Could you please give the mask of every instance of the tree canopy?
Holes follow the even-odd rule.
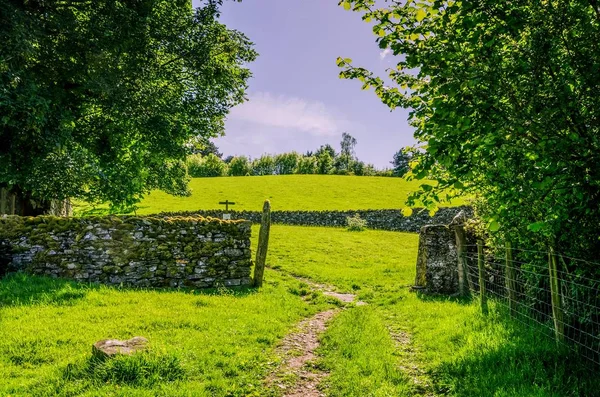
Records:
[[[187,189],[184,160],[190,145],[222,134],[224,117],[232,106],[242,102],[250,72],[244,65],[257,57],[252,44],[242,33],[229,29],[218,21],[220,1],[209,1],[195,11],[188,0],[93,1],[85,2],[70,0],[55,2],[36,0],[0,0],[0,155],[0,185],[23,193],[32,199],[77,197],[92,201],[107,201],[117,205],[128,205],[137,201],[144,193],[156,188],[175,194],[185,194]]]
[[[380,48],[391,49],[398,63],[382,78],[363,68],[353,66],[350,59],[338,58],[337,63],[342,68],[341,77],[361,80],[364,89],[373,88],[382,101],[392,108],[410,108],[410,122],[425,152],[415,162],[411,175],[415,178],[436,178],[437,184],[424,183],[417,197],[432,207],[447,197],[441,193],[445,189],[477,194],[485,199],[484,214],[490,231],[497,235],[507,234],[533,242],[555,245],[559,249],[585,258],[600,251],[600,6],[595,0],[551,1],[542,2],[530,0],[506,1],[485,0],[463,1],[392,1],[384,8],[376,8],[373,0],[340,1],[344,8],[362,12],[364,21],[371,22]]]

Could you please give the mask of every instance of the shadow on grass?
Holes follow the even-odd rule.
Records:
[[[184,287],[180,288],[158,287],[144,287],[110,286],[94,283],[86,283],[63,279],[17,273],[8,275],[0,280],[0,306],[14,306],[39,304],[72,305],[86,296],[87,292],[101,288],[118,291],[150,291],[162,293],[180,293],[209,296],[218,296],[243,297],[259,292],[256,288],[247,286],[235,287],[199,288]]]
[[[419,299],[424,302],[448,302],[457,303],[463,305],[471,305],[474,299],[471,295],[465,296],[453,295],[449,296],[449,295],[434,294],[428,293],[418,290],[414,291]]]
[[[550,332],[544,328],[526,327],[499,313],[488,318],[483,317],[481,321],[488,324],[483,328],[492,327],[502,331],[503,338],[485,331],[480,336],[485,340],[482,347],[470,349],[468,354],[464,354],[451,361],[446,361],[431,371],[437,393],[460,396],[600,396],[597,379],[600,373],[600,369],[564,347],[558,348]]]
[[[9,275],[0,280],[0,306],[12,306],[42,304],[70,305],[85,297],[88,291],[92,289],[97,289],[98,285],[80,283],[72,281],[47,277],[27,275],[20,273]]]

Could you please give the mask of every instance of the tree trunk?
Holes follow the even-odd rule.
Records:
[[[70,200],[35,200],[31,198],[30,192],[26,192],[17,187],[12,189],[0,188],[0,215],[36,216],[50,214],[60,216],[71,216]]]

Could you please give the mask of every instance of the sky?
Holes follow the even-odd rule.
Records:
[[[337,57],[351,58],[355,66],[363,66],[381,76],[385,76],[385,69],[395,66],[394,55],[379,49],[370,24],[363,22],[359,13],[345,10],[337,5],[338,0],[244,0],[240,2],[225,1],[222,10],[221,21],[231,28],[243,32],[253,42],[259,55],[256,61],[248,65],[253,74],[247,93],[248,101],[233,108],[227,119],[225,136],[215,139],[215,143],[225,155],[246,155],[255,158],[265,153],[275,154],[294,150],[303,153],[328,143],[338,150],[342,133],[347,132],[357,139],[356,154],[359,159],[380,168],[389,168],[394,153],[402,147],[414,144],[413,129],[407,123],[408,111],[401,109],[390,111],[372,91],[363,91],[358,80],[343,80],[338,77],[339,70],[335,61]],[[198,6],[200,0],[194,0],[193,5]]]

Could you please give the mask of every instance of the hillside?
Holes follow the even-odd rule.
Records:
[[[422,181],[414,181],[408,182],[400,178],[317,175],[285,175],[279,176],[230,177],[214,178],[196,178],[191,181],[192,196],[186,197],[174,197],[162,192],[153,192],[139,204],[137,213],[142,214],[155,213],[163,211],[187,211],[199,209],[214,209],[223,208],[219,201],[229,200],[237,203],[232,208],[239,210],[260,210],[264,199],[270,199],[274,210],[329,210],[403,208],[405,200],[410,193],[418,188]],[[461,205],[466,200],[455,200],[451,205]]]

